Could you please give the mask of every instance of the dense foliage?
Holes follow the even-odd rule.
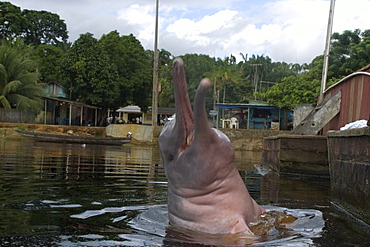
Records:
[[[32,55],[32,59],[38,63],[38,71],[41,75],[40,80],[45,83],[54,82],[63,85],[67,85],[67,77],[63,73],[61,68],[62,62],[63,56],[64,58],[66,52],[62,48],[52,45],[47,45],[43,44],[34,48]]]
[[[125,106],[131,104],[140,106],[144,111],[147,110],[151,102],[152,76],[152,66],[151,59],[145,51],[140,42],[132,34],[127,36],[120,36],[117,31],[113,31],[106,35],[103,35],[99,41],[103,51],[107,54],[110,64],[114,67],[118,74],[117,82],[118,84],[118,90],[120,94],[115,103],[115,106]]]
[[[37,71],[37,64],[30,57],[30,49],[19,42],[11,43],[3,41],[0,47],[0,107],[8,109],[13,108],[37,113],[41,110],[43,106],[41,97],[44,96],[44,91],[42,87],[43,85],[38,82],[39,74]]]
[[[60,19],[59,15],[45,11],[25,10],[21,11],[19,7],[13,5],[9,2],[0,2],[0,39],[11,39],[16,37],[20,37],[24,38],[24,43],[36,45],[45,44],[51,44],[56,45],[67,41],[68,37],[67,27],[63,20]]]
[[[68,31],[64,22],[58,15],[44,11],[24,10],[8,2],[0,2],[0,37],[2,41],[0,52],[0,107],[13,107],[36,110],[41,109],[38,98],[41,94],[39,81],[44,83],[55,82],[65,87],[71,99],[99,106],[103,109],[100,118],[103,119],[107,108],[116,109],[130,104],[139,105],[145,112],[151,104],[153,61],[153,51],[145,51],[140,42],[132,35],[120,35],[117,31],[113,31],[96,40],[91,33],[82,34],[73,44],[67,43]],[[206,100],[208,110],[212,109],[215,103],[245,102],[249,99],[263,100],[280,107],[293,107],[300,103],[308,103],[315,104],[321,81],[323,61],[323,56],[319,55],[308,64],[290,64],[283,62],[274,62],[267,56],[241,54],[243,60],[237,62],[234,56],[216,59],[203,54],[186,54],[182,56],[185,63],[189,94],[192,101],[196,89],[202,78],[209,77],[214,84],[210,91]],[[328,77],[329,85],[370,63],[370,30],[355,30],[332,34]],[[159,107],[174,107],[173,87],[171,70],[173,55],[162,48],[159,52],[159,82],[160,86]],[[9,58],[13,61],[14,67],[9,66]]]
[[[102,113],[107,112],[107,108],[116,107],[115,103],[120,95],[118,81],[118,75],[113,65],[109,62],[109,58],[92,34],[86,33],[87,34],[80,35],[80,37],[66,54],[62,61],[62,70],[68,78],[68,85],[66,85],[71,96],[70,97],[76,100],[90,104],[97,105],[104,107]],[[103,117],[102,115],[99,120],[102,121]]]
[[[328,81],[326,86],[330,86],[340,79],[362,68],[370,63],[370,30],[367,30],[361,33],[359,29],[354,31],[344,31],[343,34],[335,33],[332,35],[331,48],[329,59]],[[323,63],[323,54],[313,59],[313,61],[308,65],[304,66],[306,70],[302,73],[282,79],[281,82],[272,87],[268,92],[257,94],[262,98],[266,100],[270,103],[282,107],[293,107],[301,103],[307,103],[316,104],[316,97],[320,91]]]

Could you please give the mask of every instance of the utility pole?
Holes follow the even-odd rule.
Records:
[[[250,66],[254,67],[254,85],[255,83],[254,96],[255,100],[257,100],[257,98],[256,94],[258,86],[257,79],[258,66],[262,66],[262,64],[251,64]]]
[[[154,51],[153,77],[153,83],[152,104],[152,126],[156,126],[158,125],[157,120],[158,122],[158,93],[159,89],[158,80],[158,72],[159,68],[158,63],[159,65],[158,56],[158,18],[159,0],[156,0],[156,9],[155,30]]]
[[[217,80],[216,82],[216,77],[214,77],[214,83],[213,84],[214,88],[213,103],[213,110],[216,110],[216,100],[217,96],[216,91],[216,84]]]
[[[329,59],[330,45],[332,30],[333,20],[334,10],[335,0],[331,0],[329,13],[328,24],[327,28],[326,41],[324,55],[323,69],[322,74],[322,78],[320,92],[318,103],[319,105],[323,100],[324,96],[324,92],[326,88],[327,74],[328,73]]]

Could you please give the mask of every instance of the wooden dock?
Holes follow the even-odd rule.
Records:
[[[330,167],[331,187],[333,202],[363,221],[370,225],[370,140],[370,127],[364,127],[366,128],[352,129],[341,131],[328,131],[328,147]]]
[[[327,136],[307,135],[277,135],[279,136],[268,137],[264,138],[263,142],[262,159],[262,163],[268,166],[273,171],[279,174],[294,174],[329,177],[329,170],[327,152]]]

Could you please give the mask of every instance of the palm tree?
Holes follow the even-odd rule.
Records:
[[[22,44],[20,40],[14,42],[4,41],[0,47],[0,107],[8,109],[14,108],[25,111],[31,111],[37,113],[41,111],[43,106],[42,101],[42,97],[45,93],[43,89],[44,84],[38,83],[39,74],[37,71],[37,64],[29,58],[29,48]]]
[[[204,73],[205,76],[210,78],[213,82],[214,90],[214,110],[216,103],[220,102],[219,97],[220,90],[223,90],[222,102],[225,103],[226,92],[226,88],[228,84],[232,84],[233,83],[238,84],[242,80],[240,71],[236,63],[235,57],[231,55],[231,56],[224,59],[217,59],[216,65],[212,71]]]

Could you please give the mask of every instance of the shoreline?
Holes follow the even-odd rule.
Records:
[[[13,130],[16,128],[23,130],[34,131],[44,133],[56,134],[75,135],[86,136],[105,137],[109,136],[116,137],[126,137],[128,132],[132,132],[133,143],[140,145],[158,145],[158,138],[162,129],[162,126],[156,126],[154,127],[145,125],[129,124],[112,124],[106,127],[80,126],[53,125],[35,124],[9,123],[0,123],[0,138],[19,139],[25,138]],[[268,137],[289,134],[289,131],[269,130],[247,129],[218,129],[221,131],[229,138],[233,146],[234,150],[257,151],[262,151],[263,147],[263,138]]]

